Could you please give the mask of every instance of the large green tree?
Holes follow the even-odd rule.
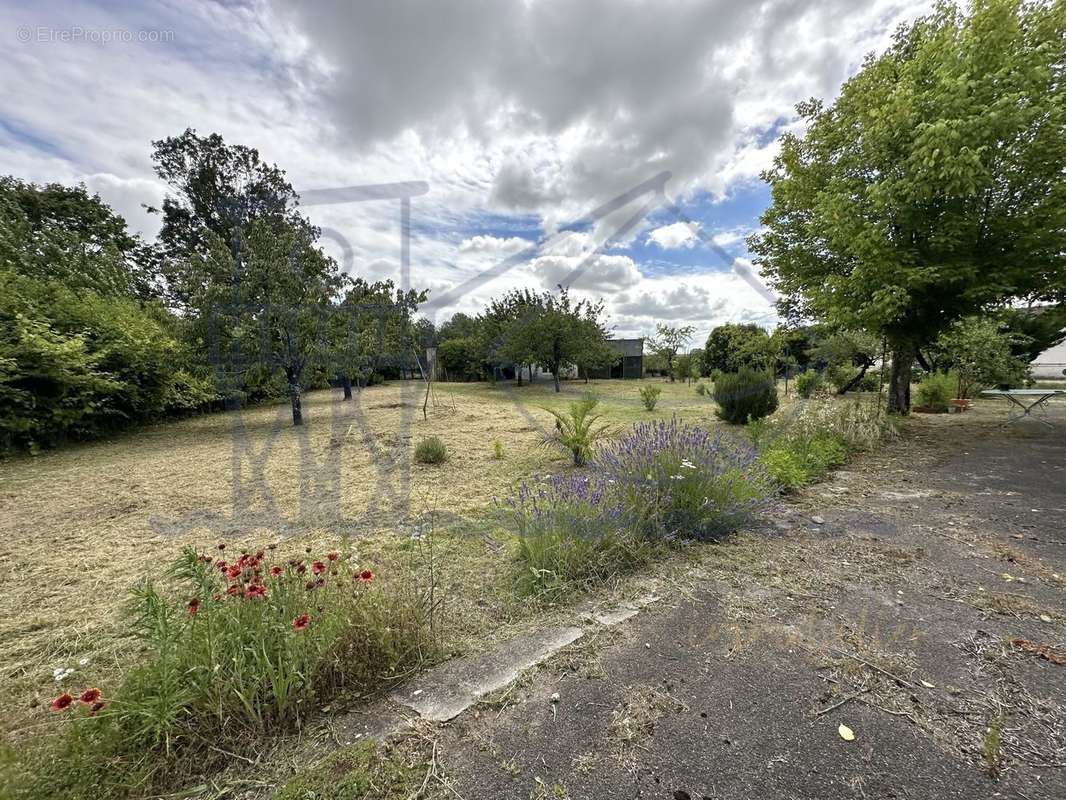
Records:
[[[829,108],[814,99],[797,107],[806,133],[784,135],[774,166],[763,175],[772,188],[772,204],[762,218],[764,229],[748,241],[758,265],[784,298],[785,315],[886,337],[893,355],[889,409],[903,413],[909,411],[911,369],[918,349],[934,341],[953,321],[1018,299],[1057,299],[1066,291],[1066,102],[1062,88],[1066,61],[1066,3],[1011,0],[975,0],[968,13],[944,2],[930,15],[899,31],[885,54],[869,58]]]
[[[295,222],[294,215],[298,196],[280,168],[262,161],[257,150],[243,145],[227,144],[218,133],[200,136],[191,128],[181,134],[153,142],[152,157],[157,175],[170,187],[171,193],[163,202],[160,209],[148,208],[162,217],[158,248],[159,270],[166,278],[168,295],[172,303],[181,308],[187,307],[193,295],[206,290],[201,281],[205,275],[197,262],[209,258],[220,242],[228,249],[232,262],[238,266],[244,252],[242,238],[253,221],[272,223],[281,237]]]
[[[765,330],[754,324],[728,323],[715,328],[710,332],[704,348],[703,367],[709,375],[714,369],[724,373],[734,373],[745,367],[760,369],[768,369],[773,366],[771,354],[776,348]]]
[[[302,425],[302,389],[304,376],[311,367],[327,368],[334,358],[333,325],[335,305],[343,280],[334,261],[317,246],[318,230],[298,216],[291,216],[284,225],[272,218],[253,219],[240,230],[240,250],[236,258],[218,235],[207,259],[189,258],[188,275],[204,288],[190,295],[189,302],[201,318],[218,327],[226,345],[225,362],[239,377],[247,368],[259,369],[268,374],[282,374],[291,404],[293,425]]]
[[[602,319],[604,303],[572,299],[566,287],[559,286],[556,292],[545,291],[539,293],[528,289],[514,290],[492,301],[479,320],[482,349],[489,364],[512,363],[521,382],[522,365],[538,364],[552,373],[555,391],[560,391],[560,377],[563,369],[570,365],[593,367],[607,360],[606,329]]]

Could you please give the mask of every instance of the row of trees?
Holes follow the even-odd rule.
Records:
[[[762,218],[763,229],[748,241],[756,263],[783,297],[781,312],[795,324],[818,322],[840,331],[860,331],[886,343],[891,354],[890,411],[909,412],[912,365],[958,322],[1014,305],[1062,301],[1066,295],[1066,100],[1063,89],[1066,58],[1066,4],[1051,1],[979,0],[964,10],[943,1],[931,15],[901,29],[884,55],[869,58],[830,107],[814,99],[797,106],[806,133],[784,135],[774,166],[763,175],[772,190],[772,204]]]
[[[146,242],[128,230],[125,220],[83,187],[38,186],[0,177],[0,449],[54,445],[64,438],[87,438],[131,424],[207,408],[288,395],[295,425],[302,422],[302,387],[341,383],[350,399],[352,386],[412,365],[419,333],[413,314],[427,293],[396,288],[391,281],[369,282],[341,274],[335,262],[319,246],[319,231],[298,211],[298,197],[279,168],[263,163],[254,148],[228,145],[217,135],[202,137],[191,131],[153,143],[156,172],[172,190],[160,209],[161,229],[157,242]]]
[[[810,368],[826,372],[840,395],[867,384],[868,371],[887,357],[888,342],[864,331],[854,331],[821,325],[776,328],[772,333],[752,324],[727,324],[712,330],[702,351],[698,352],[700,373],[707,376],[715,372],[732,373],[744,368],[792,375]],[[1066,306],[1046,306],[1034,308],[1010,308],[957,320],[933,341],[916,352],[916,359],[923,370],[982,376],[982,382],[988,384],[1013,383],[1023,379],[1029,364],[1041,353],[1066,338]]]

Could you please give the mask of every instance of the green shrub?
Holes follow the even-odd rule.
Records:
[[[768,450],[761,455],[761,460],[771,478],[782,487],[787,490],[793,490],[807,483],[809,479],[804,460],[801,455],[784,446]]]
[[[875,392],[879,390],[881,386],[881,371],[878,369],[868,369],[861,380],[857,388],[861,391],[868,392]]]
[[[701,381],[696,383],[695,389],[696,393],[700,396],[707,396],[711,394],[711,390],[706,384]]]
[[[719,408],[717,412],[720,418],[732,424],[744,424],[751,420],[762,418],[772,413],[778,406],[777,390],[773,377],[768,373],[743,367],[739,372],[722,374],[715,383],[713,397]]]
[[[415,454],[415,459],[418,463],[427,464],[439,464],[447,461],[449,457],[446,445],[438,436],[430,436],[420,441],[416,447]]]
[[[822,379],[819,373],[811,369],[809,369],[797,376],[795,383],[797,392],[801,398],[810,398],[822,386]]]
[[[661,388],[653,386],[647,385],[641,387],[639,391],[644,408],[649,411],[654,410],[661,392]]]
[[[955,397],[957,386],[957,380],[955,376],[949,373],[941,372],[933,372],[927,374],[918,386],[916,392],[916,397],[919,405],[943,412],[948,410],[950,400]]]
[[[178,324],[159,307],[126,298],[101,296],[87,289],[74,291],[56,281],[40,281],[0,269],[0,449],[37,449],[56,445],[67,439],[86,439],[165,416],[184,414],[204,407],[218,396],[210,379],[196,374],[196,360],[190,347],[180,342]]]
[[[759,441],[763,451],[761,459],[770,475],[787,490],[818,479],[830,469],[845,463],[849,453],[872,448],[887,436],[894,435],[893,423],[887,415],[881,414],[875,402],[861,400],[853,402],[827,399],[806,404],[787,417],[770,421],[766,430],[760,432]]]
[[[612,430],[606,425],[597,425],[602,416],[595,411],[599,399],[590,393],[586,393],[581,400],[569,404],[567,411],[563,413],[548,408],[544,409],[555,418],[555,432],[546,438],[545,444],[558,443],[571,453],[575,466],[583,466],[590,455],[592,447],[597,441],[610,435]]]
[[[369,570],[353,565],[346,553],[332,553],[322,559],[275,560],[265,552],[245,553],[229,564],[186,548],[170,571],[166,590],[148,579],[136,588],[131,604],[130,631],[140,641],[144,652],[113,692],[104,692],[92,708],[77,703],[60,713],[75,717],[54,747],[27,756],[51,767],[32,769],[26,797],[77,797],[92,785],[95,797],[155,794],[145,789],[183,767],[186,771],[202,769],[219,758],[206,744],[219,743],[239,750],[250,737],[298,726],[325,701],[343,691],[379,689],[384,676],[398,675],[417,667],[434,650],[432,608],[425,603],[428,595],[411,579],[382,582]]]

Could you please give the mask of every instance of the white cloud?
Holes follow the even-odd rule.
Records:
[[[700,228],[699,223],[677,222],[654,229],[648,235],[647,240],[665,249],[690,248],[698,242],[697,232]]]
[[[460,253],[468,253],[487,254],[502,257],[506,257],[522,251],[532,245],[531,241],[518,237],[512,237],[502,238],[489,235],[477,235],[466,239],[461,242],[458,249]]]
[[[598,254],[587,260],[580,256],[545,256],[535,259],[531,265],[531,271],[545,288],[553,288],[558,285],[562,285],[591,292],[610,293],[635,285],[640,282],[642,276],[632,258],[627,256]]]

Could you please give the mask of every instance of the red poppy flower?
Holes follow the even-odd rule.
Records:
[[[360,572],[357,579],[364,583],[368,583],[372,582],[375,578],[375,574],[370,570],[365,570]]]
[[[277,577],[281,575],[283,571],[280,566],[273,566],[270,570],[270,575],[273,577]]]
[[[231,580],[235,580],[241,576],[242,572],[242,567],[238,564],[233,564],[227,571],[227,575]]]
[[[242,591],[239,585],[234,584],[228,587],[226,594],[231,595],[239,595]]]
[[[245,592],[245,596],[251,598],[261,598],[266,596],[266,587],[260,584],[255,584],[249,586]]]
[[[94,715],[105,707],[107,703],[100,701],[93,704],[89,712],[90,715]]]
[[[195,615],[199,611],[200,602],[199,598],[195,597],[188,602],[187,608],[189,615]]]
[[[96,688],[89,688],[82,692],[78,699],[82,703],[86,705],[93,705],[98,702],[102,694],[100,689]]]
[[[294,631],[302,631],[308,627],[310,623],[310,615],[304,614],[294,619],[293,624]]]
[[[327,567],[323,562],[317,560],[312,563],[312,570],[313,574],[318,575],[326,571]]]
[[[58,712],[63,711],[70,707],[74,701],[73,697],[70,694],[64,693],[51,702],[51,710]]]
[[[327,554],[327,559],[332,562],[337,561],[339,557],[339,553],[334,552]]]

